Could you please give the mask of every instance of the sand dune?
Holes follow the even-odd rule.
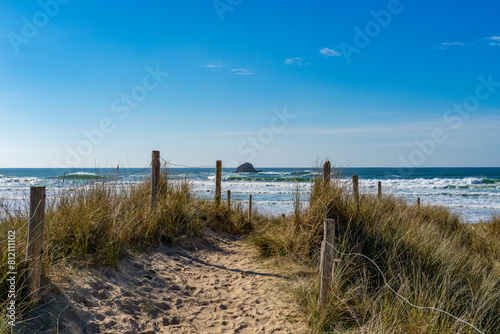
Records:
[[[44,298],[46,305],[35,311],[33,316],[40,316],[29,322],[29,330],[44,333],[54,332],[58,329],[60,333],[308,333],[307,327],[300,318],[296,305],[289,301],[282,287],[287,284],[286,278],[273,274],[270,269],[265,269],[255,249],[233,236],[226,234],[216,234],[208,230],[203,240],[184,241],[180,246],[171,248],[162,247],[150,254],[131,256],[121,262],[119,270],[108,269],[102,273],[92,270],[78,271],[70,283],[59,282],[57,286],[63,286],[61,293],[50,292]]]

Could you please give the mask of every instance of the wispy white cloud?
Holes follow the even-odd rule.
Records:
[[[208,64],[204,64],[200,65],[200,67],[211,68],[209,69],[219,68],[223,67],[223,63],[219,61],[215,61],[217,62],[212,62]]]
[[[285,59],[285,64],[288,65],[306,66],[310,64],[309,63],[304,61],[304,59],[303,58],[295,57],[293,58],[291,58]]]
[[[340,56],[342,55],[338,52],[332,49],[324,47],[318,51],[325,57],[329,57]]]
[[[212,68],[219,68],[223,66],[221,65],[212,64],[209,64],[205,65],[200,65],[201,67]]]
[[[444,42],[446,43],[441,43],[441,45],[446,46],[466,46],[467,44],[460,42]]]
[[[250,69],[241,68],[237,68],[235,69],[231,69],[232,72],[237,75],[250,75],[254,74],[250,71]]]
[[[492,46],[500,46],[500,36],[493,36],[485,38],[485,39],[489,41],[489,45]]]
[[[445,42],[441,43],[436,46],[436,49],[440,49],[443,50],[448,48],[449,47],[473,46],[475,45],[478,46],[500,46],[500,36],[491,36],[489,37],[485,37],[477,39],[475,42],[466,43],[462,42]]]
[[[444,50],[448,48],[449,47],[454,47],[467,46],[467,44],[462,42],[445,42],[438,44],[436,47],[436,49]]]

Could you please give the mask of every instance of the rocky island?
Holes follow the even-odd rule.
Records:
[[[259,173],[263,171],[259,170],[257,171],[251,163],[245,162],[239,166],[235,172],[236,173]]]

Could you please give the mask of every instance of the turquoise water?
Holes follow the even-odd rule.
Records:
[[[362,192],[376,193],[378,180],[382,182],[384,193],[392,193],[414,203],[419,196],[422,202],[445,206],[456,212],[460,213],[465,221],[476,222],[500,213],[500,168],[416,168],[411,175],[403,174],[396,168],[350,168],[342,171],[342,176],[347,182],[353,174],[358,174],[360,179],[360,188]],[[307,203],[313,175],[322,171],[309,168],[261,168],[263,172],[256,174],[245,173],[233,174],[234,168],[223,168],[223,197],[227,189],[231,191],[232,199],[244,201],[252,194],[255,206],[259,211],[275,215],[293,212],[292,195],[298,187],[303,201]],[[41,185],[46,186],[49,199],[72,187],[84,185],[89,182],[135,182],[148,178],[150,169],[133,169],[76,169],[69,171],[62,171],[58,169],[0,169],[0,199],[9,206],[26,207],[29,186]],[[173,178],[187,177],[192,180],[193,190],[201,197],[214,197],[215,172],[214,168],[173,168],[169,170]]]

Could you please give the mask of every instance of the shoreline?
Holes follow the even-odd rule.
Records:
[[[492,216],[500,214],[500,179],[482,179],[486,184],[480,184],[481,178],[470,179],[459,179],[446,180],[440,179],[432,179],[423,187],[418,184],[419,180],[400,180],[399,184],[392,180],[383,181],[383,191],[405,199],[410,203],[415,202],[419,196],[423,203],[430,203],[444,206],[463,217],[464,222],[475,223],[487,220]],[[284,213],[289,214],[294,212],[292,200],[298,185],[301,195],[301,200],[306,206],[310,195],[311,181],[297,183],[288,181],[284,182],[264,181],[229,181],[222,180],[222,197],[226,197],[226,190],[231,190],[233,200],[239,200],[244,205],[248,199],[248,195],[252,194],[256,208],[263,213],[277,217]],[[71,192],[80,187],[84,187],[97,182],[105,182],[121,187],[128,184],[141,182],[148,177],[148,174],[142,174],[137,178],[131,179],[126,175],[119,180],[111,178],[107,181],[99,179],[95,181],[82,179],[67,180],[64,184],[57,178],[52,178],[50,182],[58,181],[58,184],[47,184],[47,196],[51,200],[67,191]],[[25,209],[28,201],[30,184],[15,187],[2,185],[0,181],[0,199],[12,208],[16,210],[16,203],[20,203],[20,208]],[[193,185],[192,190],[196,197],[204,199],[209,199],[214,196],[214,187],[213,172],[209,171],[199,176],[191,176],[188,180]],[[360,190],[365,193],[376,193],[378,178],[360,179]],[[187,176],[183,175],[169,175],[174,180],[185,180]],[[342,182],[349,183],[349,178],[343,177]],[[38,185],[45,185],[47,182],[39,182]],[[449,183],[453,182],[462,182],[455,185]],[[15,199],[9,199],[14,194]]]

